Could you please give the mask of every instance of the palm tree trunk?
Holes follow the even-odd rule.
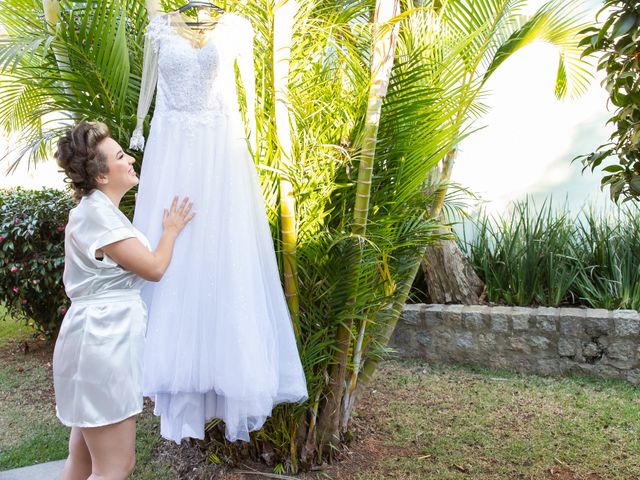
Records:
[[[422,269],[425,279],[430,300],[434,303],[444,303],[479,304],[484,284],[472,267],[459,247],[455,240],[442,240],[438,244],[427,247],[422,263]],[[431,209],[431,216],[436,217],[441,216],[446,196],[448,185],[458,149],[453,148],[447,154],[444,160],[439,182],[440,188]],[[452,233],[448,227],[443,227],[438,233],[442,235]]]
[[[50,27],[54,28],[57,23],[59,18],[60,10],[59,0],[43,0],[43,8],[46,20]]]
[[[288,91],[289,59],[291,47],[294,17],[299,5],[296,0],[282,0],[274,6],[273,75],[276,133],[279,145],[278,152],[281,171],[287,172],[292,164],[292,143],[291,139]],[[292,317],[295,334],[299,340],[299,334],[298,317],[299,309],[297,285],[297,266],[296,257],[297,231],[295,215],[295,203],[292,184],[286,176],[281,176],[279,184],[280,192],[281,226],[285,294]]]
[[[373,22],[374,26],[373,52],[371,69],[372,81],[370,86],[364,132],[364,138],[359,166],[352,232],[356,237],[365,236],[368,217],[373,168],[376,150],[377,137],[383,101],[388,87],[391,70],[393,65],[397,31],[397,26],[393,27],[388,24],[400,11],[399,0],[377,0]],[[337,334],[337,355],[330,371],[328,396],[319,421],[320,448],[324,449],[329,446],[337,446],[340,440],[340,414],[346,376],[348,355],[351,342],[353,318],[349,317],[339,326]],[[357,282],[359,265],[356,261],[352,282]],[[356,299],[352,297],[348,303],[354,305]]]
[[[398,285],[394,301],[389,308],[379,314],[380,318],[376,319],[380,324],[387,325],[380,340],[381,345],[387,345],[391,338],[409,295],[414,280],[420,268],[422,258],[424,254],[416,256],[416,260],[413,264],[406,272],[398,273]],[[361,369],[359,381],[353,396],[357,398],[370,380],[379,362],[379,358],[368,356]]]

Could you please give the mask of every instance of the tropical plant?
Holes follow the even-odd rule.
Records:
[[[538,305],[555,306],[570,300],[571,290],[582,266],[574,251],[577,226],[566,210],[554,210],[552,202],[544,203],[539,209],[528,199],[511,206],[510,213],[503,217],[494,217],[482,212],[470,226],[465,227],[465,234],[470,236],[469,240],[464,239],[461,243],[472,264],[486,285],[488,299],[492,302],[524,306]]]
[[[574,216],[566,208],[555,210],[550,200],[538,208],[530,199],[511,205],[509,213],[500,217],[490,216],[483,212],[465,225],[461,246],[486,285],[488,300],[495,303],[524,306],[538,305],[553,306],[564,304],[611,309],[640,309],[640,212],[635,205],[609,212],[596,213],[590,208]]]
[[[610,214],[601,213],[597,214],[589,210],[576,222],[578,229],[574,242],[576,254],[582,266],[573,286],[576,296],[593,308],[622,309],[640,310],[640,215],[637,207],[629,205]]]
[[[616,126],[610,138],[610,142],[601,146],[593,153],[575,158],[582,160],[585,169],[590,168],[592,172],[610,157],[617,157],[617,162],[603,168],[604,175],[601,180],[601,188],[609,186],[611,199],[617,202],[621,197],[627,200],[640,198],[640,4],[635,0],[607,0],[598,15],[606,14],[608,18],[598,27],[589,27],[581,33],[585,35],[580,45],[584,47],[584,55],[601,54],[598,69],[606,73],[604,85],[609,93],[610,101],[616,111],[609,121]]]
[[[468,113],[481,111],[476,90],[482,80],[469,74],[471,65],[482,60],[473,52],[495,25],[484,21],[467,23],[468,10],[456,2],[426,2],[420,7],[394,0],[310,1],[288,6],[260,0],[225,5],[250,19],[255,29],[256,110],[257,140],[255,159],[287,289],[311,400],[307,404],[279,406],[261,431],[253,435],[249,449],[242,450],[223,441],[217,421],[207,428],[211,458],[235,458],[243,451],[278,464],[278,470],[296,471],[331,456],[348,430],[352,408],[379,361],[387,352],[387,343],[403,307],[427,245],[440,238],[439,225],[429,209],[439,189],[426,181],[432,171],[470,130]],[[10,0],[0,5],[0,23],[6,26],[8,35],[0,40],[0,66],[12,108],[0,109],[0,123],[11,131],[23,130],[33,158],[41,158],[61,127],[42,119],[62,112],[72,120],[88,117],[105,121],[124,146],[133,127],[142,56],[142,33],[148,18],[139,0],[45,0],[47,15],[39,3]],[[291,39],[274,39],[274,21],[295,12]],[[287,75],[273,72],[284,60],[281,49],[290,49]],[[181,1],[163,0],[164,9],[174,8]],[[497,5],[487,0],[482,9],[491,11]]]

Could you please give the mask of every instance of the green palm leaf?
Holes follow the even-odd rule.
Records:
[[[484,76],[483,84],[503,62],[513,53],[537,40],[545,41],[556,47],[559,53],[559,64],[557,73],[555,94],[559,98],[569,97],[574,98],[582,94],[587,90],[593,75],[581,57],[582,51],[578,46],[578,34],[588,25],[585,15],[585,11],[581,9],[583,2],[576,0],[554,0],[546,4],[530,19],[517,28],[510,36],[497,50]]]

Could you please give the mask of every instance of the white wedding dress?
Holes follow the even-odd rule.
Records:
[[[144,66],[137,127],[132,138],[131,148],[143,148],[142,125],[157,86],[155,109],[144,154],[134,224],[155,246],[162,233],[162,210],[169,206],[174,195],[191,197],[197,215],[177,239],[171,264],[161,282],[148,284],[141,293],[148,307],[149,319],[144,360],[143,393],[155,400],[155,414],[161,416],[161,435],[178,443],[185,437],[203,438],[205,423],[214,417],[225,421],[227,439],[249,441],[249,432],[260,429],[276,403],[304,401],[307,397],[306,384],[279,275],[273,242],[249,145],[255,145],[254,108],[253,31],[249,21],[232,13],[224,13],[206,36],[203,47],[197,48],[177,31],[188,28],[180,14],[167,14],[154,18],[147,27]],[[249,139],[240,112],[236,86],[235,63],[241,75],[246,96],[250,134]]]

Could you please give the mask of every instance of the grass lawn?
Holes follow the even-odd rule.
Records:
[[[353,449],[354,462],[364,466],[360,473],[347,465],[344,474],[336,477],[366,480],[394,478],[401,479],[548,479],[621,480],[640,479],[640,399],[637,389],[625,383],[579,378],[554,379],[470,368],[442,367],[432,368],[416,362],[388,363],[376,375],[373,386],[360,403],[355,423],[357,441]]]
[[[68,453],[67,441],[70,430],[59,422],[56,416],[51,367],[52,347],[39,339],[33,338],[33,329],[10,321],[0,321],[0,471],[65,458]],[[170,480],[179,478],[171,475],[168,460],[155,459],[154,451],[161,442],[159,434],[159,423],[151,412],[151,407],[147,406],[144,413],[138,417],[137,458],[138,462],[132,480]],[[29,347],[25,354],[25,342]]]
[[[343,460],[324,470],[300,475],[305,480],[329,478],[355,480],[412,479],[455,480],[459,479],[584,480],[627,480],[640,478],[640,399],[637,389],[625,383],[579,378],[554,379],[461,367],[432,367],[419,362],[386,362],[375,375],[371,387],[361,399],[353,419],[353,439],[341,454]],[[52,346],[33,338],[30,330],[0,321],[0,470],[66,457],[68,432],[56,419],[51,381],[51,360]],[[165,480],[222,478],[230,480],[260,478],[245,473],[249,467],[241,465],[235,470],[207,464],[197,447],[188,445],[178,446],[160,439],[158,422],[148,405],[138,421],[137,464],[133,480]],[[30,347],[26,354],[24,347],[25,339]]]

